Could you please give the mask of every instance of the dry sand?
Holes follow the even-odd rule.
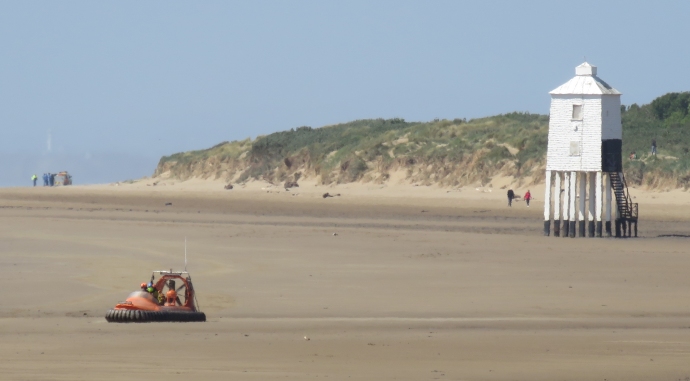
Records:
[[[686,192],[649,193],[633,191],[641,205],[640,238],[632,240],[542,238],[542,206],[537,200],[529,210],[522,202],[507,209],[502,190],[360,185],[326,188],[307,183],[289,191],[258,182],[226,192],[218,182],[194,182],[149,186],[138,184],[0,190],[0,378],[11,380],[188,380],[273,380],[277,379],[392,380],[684,380],[690,376],[690,238],[661,236],[690,234],[690,198]],[[208,316],[207,323],[108,324],[103,313],[149,277],[152,269],[182,268],[184,236],[188,238],[189,264],[201,308]],[[340,197],[321,199],[324,192],[341,193]]]

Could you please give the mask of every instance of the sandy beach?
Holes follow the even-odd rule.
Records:
[[[149,380],[275,380],[279,379],[392,380],[684,380],[690,377],[690,275],[690,237],[690,194],[679,190],[659,193],[630,190],[640,205],[640,239],[567,239],[542,236],[542,186],[530,189],[537,198],[529,209],[520,201],[507,208],[503,189],[446,188],[361,184],[325,187],[303,182],[293,190],[258,182],[226,191],[220,182],[195,180],[186,182],[143,180],[133,184],[41,188],[8,188],[0,190],[0,296],[0,380],[114,380],[139,378]],[[114,324],[105,322],[104,313],[150,277],[152,270],[184,267],[184,237],[188,239],[188,264],[207,323]],[[323,198],[323,192],[341,196]]]

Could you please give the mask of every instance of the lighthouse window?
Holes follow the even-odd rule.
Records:
[[[578,141],[571,141],[570,144],[570,156],[580,156],[580,142]]]
[[[575,120],[581,120],[583,119],[582,110],[583,106],[581,105],[573,105],[572,119]]]

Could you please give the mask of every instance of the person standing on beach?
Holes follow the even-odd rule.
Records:
[[[31,178],[32,182],[33,182],[33,186],[35,187],[37,182],[37,175],[35,174],[33,174]]]
[[[528,189],[524,196],[524,200],[526,201],[527,208],[528,207],[530,206],[531,194],[529,190]]]
[[[515,197],[514,191],[510,188],[507,193],[508,201],[508,206],[511,207],[512,205],[512,201]]]
[[[656,139],[652,139],[651,150],[651,155],[656,156],[657,150],[657,148]]]

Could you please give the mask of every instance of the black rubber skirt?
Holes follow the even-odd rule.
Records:
[[[119,323],[138,323],[161,322],[206,322],[206,317],[203,312],[160,311],[146,311],[138,310],[116,309],[111,309],[106,313],[105,318],[108,322]]]

